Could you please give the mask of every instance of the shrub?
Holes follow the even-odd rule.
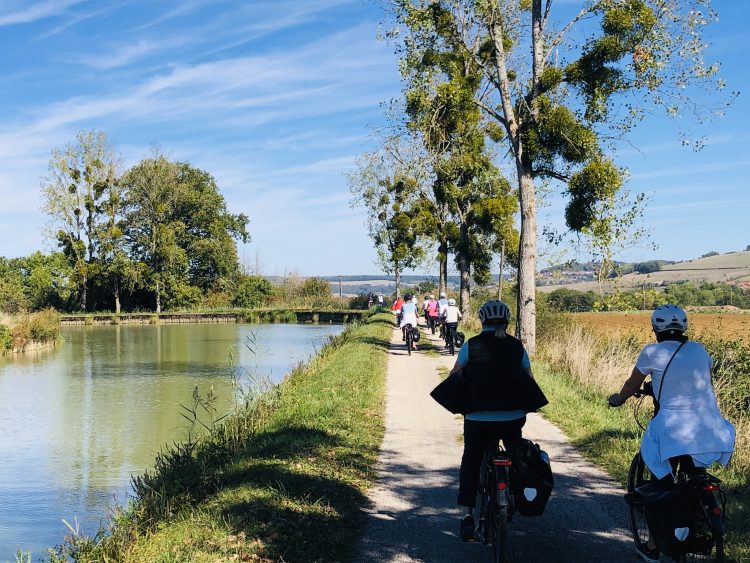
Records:
[[[28,326],[29,336],[31,340],[42,342],[47,342],[55,340],[59,337],[60,331],[60,316],[54,309],[46,309],[31,315],[29,319]]]
[[[12,333],[10,329],[4,325],[0,324],[0,353],[4,353],[12,350],[13,346],[13,337]]]
[[[232,305],[236,307],[247,308],[259,307],[265,304],[268,297],[272,296],[275,292],[274,288],[270,282],[261,276],[245,276],[239,283],[232,301]]]

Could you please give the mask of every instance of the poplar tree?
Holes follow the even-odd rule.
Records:
[[[100,237],[106,214],[103,208],[106,200],[116,196],[113,192],[117,190],[117,170],[118,162],[114,148],[102,131],[82,131],[77,134],[76,142],[59,149],[53,148],[48,175],[42,178],[43,209],[50,219],[48,236],[56,241],[70,264],[74,281],[77,288],[80,310],[86,311],[88,307],[90,279],[101,271],[99,259]]]
[[[718,66],[704,63],[702,30],[715,16],[709,0],[586,0],[561,24],[551,18],[563,10],[553,10],[554,0],[392,0],[398,25],[389,34],[415,53],[459,51],[480,69],[482,80],[473,102],[494,120],[493,138],[504,143],[515,174],[521,219],[519,244],[518,307],[520,337],[531,354],[535,351],[536,333],[537,190],[541,180],[563,182],[568,198],[564,216],[571,230],[582,233],[599,219],[596,211],[612,207],[598,204],[615,200],[625,173],[608,156],[608,140],[621,137],[656,107],[676,116],[686,106],[698,113],[703,107],[691,97],[695,92],[687,88],[696,83],[723,88],[721,81],[715,81]],[[597,229],[607,224],[599,220]]]
[[[357,170],[347,175],[347,179],[352,196],[352,206],[362,208],[366,211],[368,232],[376,247],[379,265],[386,274],[395,274],[396,296],[400,296],[401,277],[404,270],[416,267],[424,258],[425,253],[419,239],[420,227],[420,210],[414,205],[417,200],[421,164],[406,154],[406,149],[397,138],[386,141],[379,151],[365,154],[358,159]]]

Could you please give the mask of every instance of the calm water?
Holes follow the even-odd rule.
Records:
[[[0,561],[12,560],[17,547],[39,554],[59,542],[67,531],[62,519],[92,532],[114,500],[123,500],[129,490],[130,476],[149,467],[161,446],[186,435],[188,423],[179,415],[179,404],[189,405],[196,385],[203,395],[212,387],[219,397],[217,405],[223,413],[232,407],[234,394],[232,373],[245,377],[250,372],[279,381],[292,365],[311,356],[331,335],[341,332],[341,325],[245,325],[233,323],[147,326],[81,327],[63,329],[64,343],[56,349],[0,361]],[[239,368],[231,369],[231,357]]]

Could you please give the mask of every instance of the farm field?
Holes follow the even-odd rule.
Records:
[[[662,270],[648,274],[629,273],[617,279],[617,287],[621,290],[633,289],[638,287],[683,281],[687,281],[697,284],[708,282],[722,282],[745,283],[750,282],[750,251],[744,251],[701,258],[664,266]],[[550,292],[563,287],[580,291],[599,290],[599,284],[595,281],[585,281],[575,283],[540,286],[539,291]],[[614,287],[611,281],[606,281],[602,290],[606,292],[613,291]]]
[[[649,340],[653,338],[650,326],[650,311],[632,312],[573,313],[572,318],[581,325],[595,329],[599,333],[610,336],[619,334],[623,335],[633,334],[642,339]],[[728,340],[740,340],[750,345],[750,313],[694,312],[688,312],[690,325],[689,333],[692,338],[700,339],[702,334],[721,337]]]

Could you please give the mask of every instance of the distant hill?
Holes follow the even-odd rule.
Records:
[[[694,283],[715,282],[735,283],[741,285],[750,287],[750,251],[742,251],[713,255],[682,262],[670,263],[664,263],[659,270],[644,274],[633,272],[616,279],[618,284],[623,290],[648,285],[658,286],[681,281],[689,281]],[[598,289],[598,283],[593,280],[564,281],[560,283],[552,283],[538,287],[542,291],[549,292],[561,287],[583,291]],[[608,282],[605,287],[605,291],[612,289],[612,283]]]

